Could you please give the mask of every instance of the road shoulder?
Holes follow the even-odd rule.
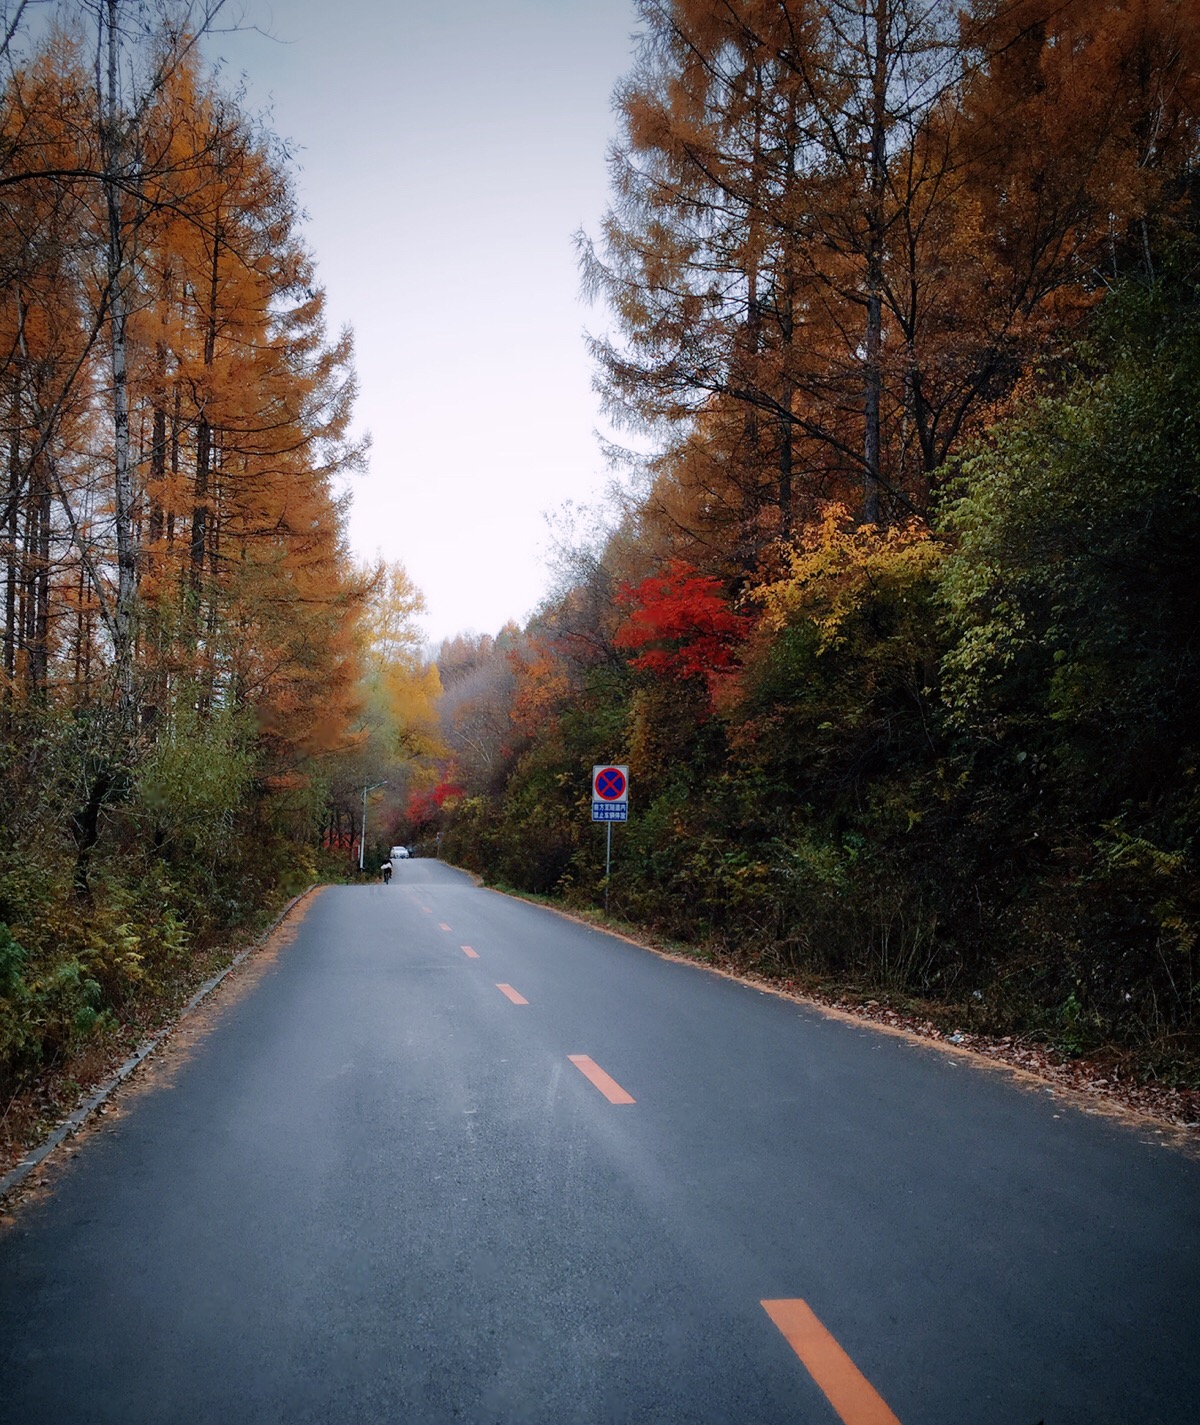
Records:
[[[897,1037],[929,1051],[941,1053],[980,1070],[1004,1073],[1014,1084],[1031,1092],[1049,1093],[1071,1110],[1111,1119],[1142,1135],[1146,1142],[1174,1149],[1200,1161],[1200,1092],[1161,1085],[1114,1081],[1111,1068],[1082,1059],[1063,1060],[1046,1046],[1019,1036],[997,1037],[941,1028],[931,1021],[868,997],[859,1002],[798,988],[793,980],[740,965],[734,957],[722,957],[699,949],[663,943],[634,926],[583,915],[540,898],[484,885],[480,877],[472,877],[484,890],[537,907],[592,930],[599,931],[669,961],[725,978],[805,1007],[842,1022]]]

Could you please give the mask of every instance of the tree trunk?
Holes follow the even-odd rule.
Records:
[[[19,524],[18,497],[21,482],[20,465],[20,441],[21,389],[19,374],[14,377],[11,407],[11,423],[8,458],[8,515],[5,560],[5,620],[3,640],[3,670],[6,682],[5,693],[7,699],[11,699],[14,690],[17,638],[17,586],[19,574],[17,546]]]
[[[85,565],[81,558],[78,567],[78,574],[76,584],[76,614],[74,672],[74,684],[77,694],[86,687],[84,673],[85,639],[90,639],[90,626],[85,613],[86,583]]]
[[[180,453],[181,393],[178,379],[174,387],[174,398],[170,429],[170,466],[172,477],[172,491],[177,487],[177,480],[180,470]],[[175,538],[175,525],[176,517],[173,497],[166,518],[166,536],[169,551],[173,549]]]
[[[125,715],[133,713],[133,639],[136,592],[136,558],[133,533],[134,492],[129,423],[126,276],[123,247],[121,174],[124,144],[121,136],[118,79],[118,0],[107,0],[107,89],[104,126],[105,170],[104,184],[108,223],[107,267],[114,441],[114,515],[118,584],[113,616],[114,661],[119,703]]]
[[[141,713],[143,729],[152,726],[165,702],[167,690],[167,675],[165,658],[167,639],[162,616],[163,596],[162,579],[164,564],[161,548],[164,530],[163,487],[166,471],[167,424],[164,400],[165,354],[160,346],[159,357],[160,386],[154,400],[150,464],[149,571],[151,576],[152,598],[144,616],[147,640],[151,661],[149,691]]]
[[[205,407],[207,391],[202,393],[197,432],[197,448],[190,549],[190,583],[197,638],[201,627],[200,610],[200,592],[202,587],[205,557],[209,536],[210,512],[210,479],[212,471],[213,434]],[[204,349],[204,365],[206,374],[211,371],[215,356],[216,318],[219,287],[219,264],[222,238],[219,218],[214,229],[210,261],[208,303]]]
[[[166,414],[160,394],[154,403],[151,449],[150,476],[152,493],[150,503],[149,540],[152,547],[156,574],[158,555],[157,546],[162,539],[164,528],[164,515],[162,499],[163,483],[166,472],[166,451],[167,441]]]
[[[51,546],[51,497],[50,484],[43,476],[36,480],[30,494],[36,504],[36,528],[37,532],[33,570],[31,637],[29,648],[29,688],[32,696],[41,698],[46,692],[48,680],[49,646],[49,613]],[[43,453],[42,460],[50,458]]]
[[[198,423],[196,463],[193,494],[193,507],[190,544],[190,579],[193,598],[198,612],[207,536],[208,497],[211,455],[211,429],[206,418],[202,415]]]
[[[36,587],[37,579],[36,556],[39,540],[38,526],[40,510],[35,482],[31,476],[26,490],[18,616],[19,634],[18,653],[24,654],[23,675],[28,691],[29,667],[29,652],[35,636],[36,612]]]
[[[758,407],[751,400],[746,407],[744,421],[745,456],[741,476],[741,532],[739,562],[748,571],[755,566],[761,538],[762,482],[760,472],[760,425]],[[761,379],[759,368],[763,343],[762,328],[763,307],[760,294],[761,265],[759,220],[754,205],[748,205],[745,244],[746,311],[745,326],[744,384],[748,389],[755,390]],[[757,194],[762,168],[762,71],[755,69],[752,95],[754,127],[750,164],[749,186],[752,193]]]
[[[778,484],[778,500],[780,519],[780,533],[785,539],[790,536],[792,528],[794,489],[794,448],[795,434],[792,416],[792,405],[794,394],[794,375],[792,365],[792,350],[795,332],[795,281],[793,271],[788,267],[783,281],[779,301],[779,314],[781,353],[781,388],[778,399],[783,414],[779,421]]]
[[[885,226],[887,57],[889,0],[874,0],[874,50],[867,49],[871,68],[871,123],[868,183],[865,359],[864,378],[864,480],[863,523],[878,524],[880,513],[882,358],[882,309]]]
[[[98,839],[100,814],[113,787],[113,777],[107,767],[103,767],[92,779],[89,786],[87,801],[72,817],[72,828],[76,845],[76,860],[73,876],[74,891],[78,899],[89,902],[91,898],[89,875],[91,853]]]

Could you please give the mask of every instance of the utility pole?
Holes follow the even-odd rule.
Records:
[[[362,791],[362,800],[363,806],[360,835],[359,869],[361,873],[364,869],[367,798],[369,791],[388,785],[388,781],[384,780],[379,782],[365,786]]]

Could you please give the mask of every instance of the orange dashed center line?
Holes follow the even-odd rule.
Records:
[[[498,983],[496,987],[515,1005],[527,1005],[529,1002],[508,984]]]
[[[587,1055],[568,1055],[569,1059],[612,1104],[633,1104],[637,1101],[618,1084]]]
[[[761,1304],[827,1398],[844,1425],[899,1425],[898,1419],[806,1303],[799,1299],[762,1300]]]
[[[439,928],[443,931],[448,932],[452,929],[447,923],[443,922],[439,922]]]
[[[432,914],[432,908],[427,906],[422,906],[421,909],[424,913]]]
[[[468,958],[479,958],[478,953],[471,947],[467,945],[462,945],[460,948]]]

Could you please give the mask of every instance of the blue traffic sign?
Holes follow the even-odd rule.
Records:
[[[601,765],[593,766],[592,797],[592,821],[597,822],[627,821],[628,817],[629,778],[627,765]]]

